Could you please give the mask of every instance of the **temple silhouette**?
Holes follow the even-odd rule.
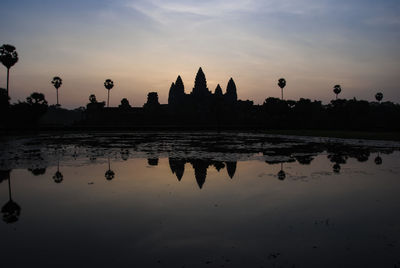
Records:
[[[105,107],[105,102],[97,102],[96,97],[92,94],[89,99],[90,103],[87,105],[84,118],[81,123],[85,125],[125,125],[127,124],[140,125],[210,125],[217,126],[223,123],[234,123],[238,118],[239,114],[246,115],[242,112],[245,107],[249,108],[253,106],[253,101],[244,101],[238,100],[236,85],[232,77],[228,82],[224,93],[219,83],[213,92],[208,88],[206,76],[201,67],[200,67],[195,77],[194,86],[190,93],[186,93],[184,83],[179,74],[176,81],[171,83],[168,96],[168,104],[160,104],[157,92],[149,92],[147,96],[147,100],[143,107],[131,107],[127,100],[123,99],[118,107]]]
[[[237,92],[235,83],[232,77],[229,81],[224,95],[221,88],[219,84],[218,84],[213,93],[208,89],[205,75],[201,67],[200,67],[196,75],[194,87],[190,94],[186,94],[183,82],[180,76],[178,76],[175,83],[172,83],[169,92],[168,105],[175,109],[188,104],[197,106],[195,107],[200,110],[209,108],[216,104],[223,105],[235,105],[237,102]]]

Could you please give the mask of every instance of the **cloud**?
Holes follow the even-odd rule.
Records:
[[[154,0],[138,0],[134,1],[126,1],[125,6],[132,8],[148,16],[161,23],[166,23],[172,20],[177,16],[191,16],[197,19],[201,18],[206,19],[212,18],[216,19],[234,15],[247,14],[276,14],[281,13],[285,14],[300,15],[314,14],[324,10],[325,6],[324,1],[304,0],[271,0],[267,1],[263,0],[220,0],[190,1],[174,0],[170,1]]]
[[[255,11],[256,1],[252,0],[208,1],[174,1],[148,0],[146,1],[129,1],[124,4],[128,7],[133,8],[157,20],[176,14],[197,16],[206,18],[223,16],[227,14],[238,12],[246,12]]]

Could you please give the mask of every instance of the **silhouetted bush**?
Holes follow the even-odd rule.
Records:
[[[48,108],[48,105],[46,100],[44,94],[35,92],[31,94],[31,95],[27,97],[25,102],[19,102],[10,106],[10,117],[8,122],[11,126],[23,128],[28,128],[34,126],[36,126],[39,120],[46,112]]]

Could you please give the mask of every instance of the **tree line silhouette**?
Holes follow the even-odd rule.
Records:
[[[280,78],[277,84],[281,91],[281,99],[268,97],[262,105],[254,105],[253,101],[238,100],[236,85],[232,77],[229,80],[224,94],[219,83],[213,93],[208,89],[205,75],[201,67],[198,71],[195,78],[194,87],[190,93],[185,93],[185,87],[180,75],[171,85],[168,97],[168,104],[159,104],[157,91],[148,93],[147,102],[141,107],[132,107],[127,99],[123,98],[119,107],[110,107],[110,91],[114,86],[114,82],[110,79],[105,79],[104,86],[107,91],[107,102],[99,102],[94,94],[89,95],[89,102],[86,106],[71,110],[61,108],[58,91],[63,82],[60,76],[53,77],[51,83],[56,90],[56,104],[49,106],[43,93],[34,92],[22,102],[10,104],[9,91],[9,70],[18,60],[18,55],[14,46],[6,44],[0,47],[0,60],[7,69],[7,89],[0,89],[0,95],[1,113],[8,115],[1,117],[1,125],[2,129],[15,128],[48,127],[105,127],[109,126],[130,127],[144,126],[183,127],[191,127],[202,126],[208,128],[237,128],[241,127],[271,129],[330,129],[353,130],[399,130],[400,126],[396,123],[400,118],[400,105],[389,101],[383,102],[383,93],[378,91],[375,95],[376,102],[353,99],[339,99],[338,95],[342,92],[342,87],[338,84],[332,88],[336,98],[326,105],[319,101],[301,98],[297,101],[284,99],[283,91],[287,84],[286,78]]]

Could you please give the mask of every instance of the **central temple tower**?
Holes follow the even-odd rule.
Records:
[[[197,73],[195,80],[195,84],[193,90],[191,94],[196,98],[203,98],[207,97],[211,95],[211,93],[208,89],[205,75],[201,67],[200,67]]]

